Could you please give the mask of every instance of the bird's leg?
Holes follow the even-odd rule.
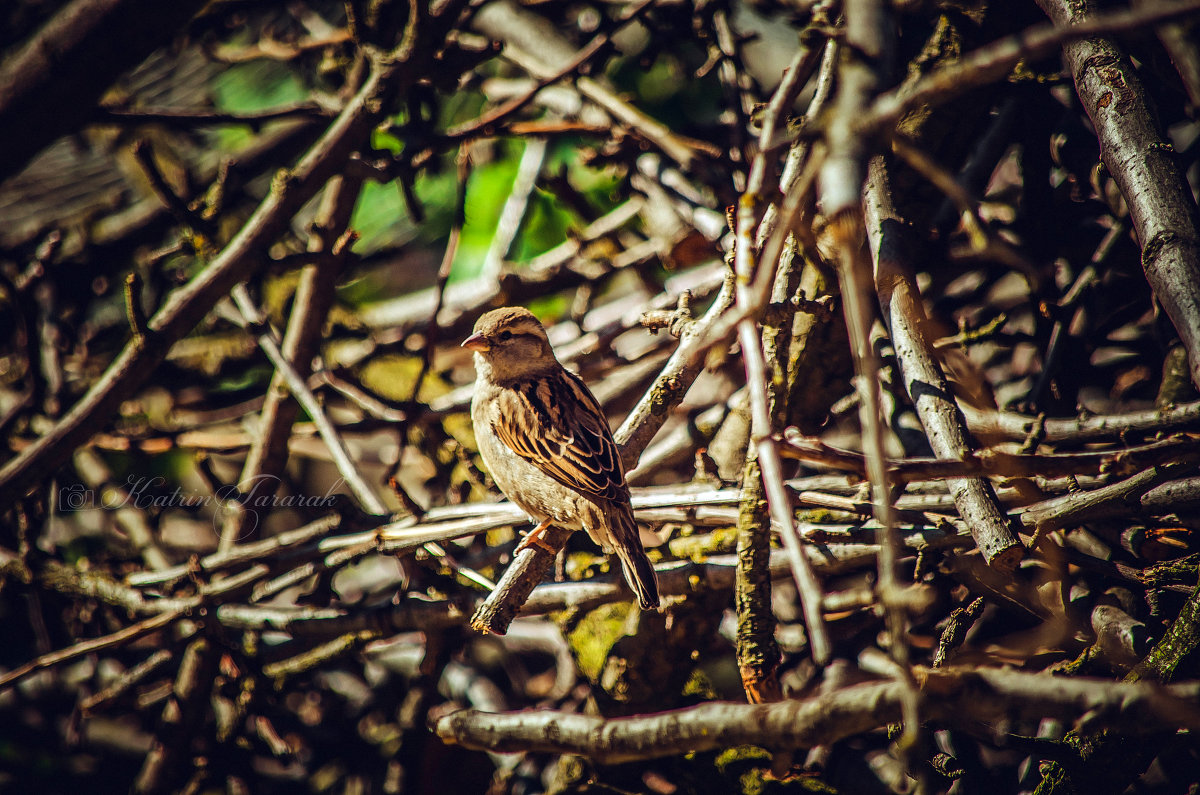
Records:
[[[515,549],[514,554],[533,545],[537,545],[548,552],[552,555],[556,555],[558,551],[543,540],[542,536],[547,529],[553,522],[549,519],[544,519],[531,530],[524,537]]]

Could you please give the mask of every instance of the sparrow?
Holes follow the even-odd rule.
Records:
[[[641,544],[619,453],[600,405],[579,377],[564,368],[556,358],[543,326],[531,312],[518,306],[492,310],[478,319],[472,334],[460,344],[474,352],[476,379],[471,409],[475,436],[482,459],[500,490],[538,523],[517,548],[543,543],[540,536],[551,525],[574,530],[582,529],[607,553],[615,553],[643,611],[660,607],[656,574]]]

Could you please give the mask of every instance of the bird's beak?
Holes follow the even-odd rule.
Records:
[[[487,352],[491,346],[487,339],[479,333],[475,333],[464,340],[461,344],[461,346],[477,352]]]

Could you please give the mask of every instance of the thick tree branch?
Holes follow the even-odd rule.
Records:
[[[871,163],[871,175],[867,190],[867,213],[868,237],[875,260],[875,284],[903,376],[904,386],[917,410],[934,454],[943,459],[965,459],[972,453],[965,424],[947,384],[931,345],[924,332],[926,318],[905,239],[906,227],[893,208],[886,168],[879,157]],[[1001,571],[1012,572],[1024,554],[1024,550],[999,507],[989,483],[978,477],[952,479],[948,483],[960,514],[970,529],[986,561]]]
[[[1189,356],[1193,384],[1200,386],[1200,221],[1192,192],[1175,162],[1173,150],[1154,121],[1145,91],[1132,63],[1110,38],[1093,37],[1064,44],[1063,52],[1082,104],[1091,119],[1099,141],[1101,158],[1125,198],[1142,251],[1142,265],[1155,296],[1177,329]],[[1077,26],[1093,16],[1093,3],[1061,0],[1039,0],[1039,4],[1058,27]]]
[[[648,716],[614,719],[551,711],[492,714],[466,709],[440,719],[433,729],[446,741],[488,751],[580,754],[602,765],[753,744],[777,750],[814,747],[880,728],[899,719],[905,687],[900,681],[857,685],[808,700],[792,700],[762,705],[715,703]],[[1114,722],[1144,732],[1200,728],[1200,684],[1190,683],[1167,687],[1142,684],[1117,684],[1105,679],[1062,678],[1000,669],[917,669],[916,676],[930,717],[967,728],[978,722],[991,723],[999,720],[1055,718],[1086,721],[1090,729]]]

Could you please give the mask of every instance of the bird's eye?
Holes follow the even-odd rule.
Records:
[[[506,330],[499,333],[497,338],[501,341],[506,341],[510,340],[513,336],[511,332]]]

